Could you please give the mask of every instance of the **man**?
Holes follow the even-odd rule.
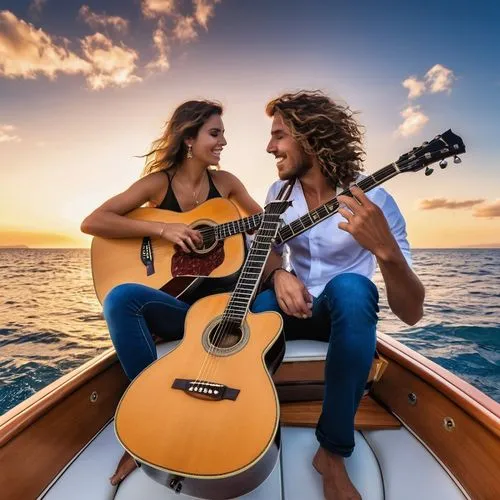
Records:
[[[284,320],[284,330],[286,339],[309,338],[329,341],[325,373],[325,396],[316,434],[320,446],[312,462],[322,476],[326,500],[355,499],[361,498],[348,476],[344,464],[344,457],[351,456],[354,446],[354,417],[364,389],[375,351],[378,304],[378,291],[371,280],[377,263],[382,273],[391,310],[405,323],[413,326],[423,315],[424,287],[410,267],[411,261],[404,220],[392,197],[383,188],[376,188],[366,194],[354,185],[351,189],[352,196],[339,196],[340,212],[291,240],[271,254],[264,273],[269,288],[257,296],[252,308],[254,312],[273,310],[280,312]],[[295,94],[285,94],[267,104],[266,111],[273,120],[267,151],[276,157],[279,179],[270,188],[267,201],[276,198],[286,181],[295,180],[289,199],[294,203],[283,216],[287,224],[330,200],[338,193],[361,178],[361,133],[350,109],[341,106],[319,91],[301,91]],[[283,252],[285,248],[293,273],[283,269]]]

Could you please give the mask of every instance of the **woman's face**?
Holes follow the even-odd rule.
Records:
[[[187,142],[192,144],[192,150],[193,158],[209,165],[218,165],[220,160],[220,156],[223,148],[227,143],[224,136],[224,126],[220,115],[214,114],[203,124],[199,131],[197,137],[191,142]]]

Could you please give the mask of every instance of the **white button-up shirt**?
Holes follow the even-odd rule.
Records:
[[[341,214],[337,213],[274,249],[284,257],[284,265],[290,265],[298,277],[305,285],[310,293],[317,297],[332,278],[342,273],[358,273],[372,280],[376,267],[376,258],[372,253],[364,248],[354,239],[350,233],[338,228],[338,223],[346,220]],[[382,187],[377,187],[366,193],[368,198],[382,209],[391,230],[407,262],[411,266],[411,254],[407,238],[405,221],[393,198]],[[296,180],[288,200],[294,202],[282,216],[283,223],[288,224],[309,211],[304,195],[300,181]],[[267,195],[266,203],[276,199],[285,181],[276,181],[270,188]]]

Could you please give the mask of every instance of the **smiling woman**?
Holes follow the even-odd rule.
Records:
[[[195,209],[201,202],[214,198],[232,198],[243,211],[249,214],[255,214],[262,211],[259,205],[251,198],[243,184],[232,174],[218,170],[209,170],[210,165],[218,165],[222,150],[227,143],[224,134],[221,104],[209,101],[187,101],[177,108],[168,122],[162,136],[154,142],[150,152],[145,155],[146,163],[142,177],[124,192],[108,200],[85,219],[81,226],[82,231],[109,241],[116,238],[141,239],[144,253],[144,241],[149,242],[149,254],[153,255],[152,239],[178,246],[186,255],[204,244],[202,234],[177,218],[172,222],[163,221],[159,216],[145,220],[126,214],[145,205],[178,213]],[[103,310],[113,343],[125,372],[131,380],[157,358],[153,334],[169,341],[182,338],[185,317],[190,305],[170,294],[147,285],[132,279],[125,283],[115,285],[104,295]],[[125,454],[111,480],[116,485],[136,466],[130,455]],[[148,276],[164,275],[161,271],[154,273],[153,262],[150,258],[148,265]],[[197,288],[197,297],[205,292]]]

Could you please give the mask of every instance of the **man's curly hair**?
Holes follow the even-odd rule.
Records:
[[[270,101],[266,106],[266,114],[271,117],[278,113],[289,128],[292,136],[303,149],[305,153],[316,158],[319,163],[321,171],[331,185],[335,187],[339,184],[345,188],[356,178],[358,173],[363,170],[362,161],[364,154],[362,147],[362,134],[361,127],[352,116],[356,114],[347,107],[333,102],[329,97],[319,90],[310,91],[302,90],[296,93],[286,93],[277,98]]]

